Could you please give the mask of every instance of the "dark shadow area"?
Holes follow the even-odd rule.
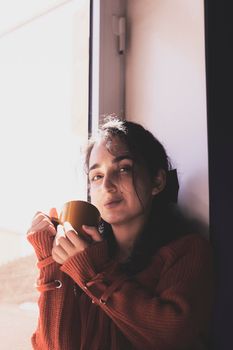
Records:
[[[233,36],[232,5],[232,1],[228,0],[205,0],[205,32],[206,56],[207,100],[208,132],[209,162],[210,213],[210,237],[214,250],[214,256],[216,279],[216,294],[211,331],[211,350],[226,350],[233,349],[232,327],[233,323],[233,280],[232,276],[233,256],[232,252],[233,242],[232,198],[233,196],[233,165],[231,152],[233,148],[232,125],[233,104],[232,106],[233,56],[232,44]]]

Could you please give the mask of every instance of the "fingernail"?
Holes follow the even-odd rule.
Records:
[[[70,230],[74,230],[74,229],[71,224],[67,221],[65,221],[63,225],[65,229],[65,230],[69,231]]]

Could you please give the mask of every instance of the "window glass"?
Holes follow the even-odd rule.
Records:
[[[58,207],[58,212],[64,202],[71,199],[86,199],[86,177],[84,173],[80,149],[87,139],[88,117],[89,20],[89,0],[69,1],[40,1],[33,7],[30,1],[7,0],[0,3],[0,159],[1,163],[0,180],[0,338],[5,342],[1,346],[5,349],[31,349],[30,340],[31,334],[36,327],[37,313],[36,301],[38,296],[34,286],[37,273],[36,262],[32,249],[26,239],[26,232],[36,211],[48,212],[50,207]],[[18,6],[20,10],[15,10]]]

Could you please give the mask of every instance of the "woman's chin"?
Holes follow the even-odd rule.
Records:
[[[102,219],[111,225],[117,226],[118,225],[122,225],[128,222],[129,221],[129,217],[128,219],[125,215],[105,215],[101,217],[104,218]]]

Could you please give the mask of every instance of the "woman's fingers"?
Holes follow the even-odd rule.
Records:
[[[57,228],[57,230],[55,238],[53,243],[53,247],[57,246],[58,244],[59,246],[59,241],[60,237],[65,237],[65,235],[64,230],[62,225],[58,225]]]
[[[54,235],[56,234],[56,230],[49,217],[49,216],[41,212],[38,212],[34,215],[31,226],[28,231],[28,235],[36,232],[42,230],[47,230],[53,234]]]
[[[59,225],[58,228],[55,240],[53,246],[60,246],[69,254],[71,254],[80,243],[78,240],[79,239],[73,240],[69,238],[73,235],[77,238],[77,234],[73,230],[70,230],[70,226],[72,227],[69,223],[69,230],[67,230],[67,225],[61,226],[63,225]],[[65,228],[66,226],[66,230]]]
[[[42,212],[38,211],[34,216],[32,221],[32,225],[36,225],[37,224],[41,221],[44,220],[48,220],[49,223],[53,223],[51,221],[51,217],[56,218],[58,218],[58,214],[56,208],[51,208],[49,212],[49,215],[46,214]]]
[[[96,227],[92,226],[82,225],[83,230],[93,239],[93,241],[99,242],[103,240],[101,236]]]
[[[91,244],[85,241],[81,236],[79,237],[78,233],[74,229],[70,223],[66,222],[62,225],[64,226],[59,225],[56,237],[54,241],[52,252],[53,259],[58,263],[62,264],[70,257],[82,251]],[[96,228],[91,226],[83,225],[83,228],[87,235],[92,238],[93,242],[98,242],[103,240],[101,236]]]
[[[54,226],[49,219],[45,218],[44,218],[37,222],[36,224],[32,223],[32,225],[27,232],[27,234],[28,236],[42,230],[46,230],[50,232],[53,236],[55,236],[57,232]]]
[[[68,259],[69,256],[67,252],[59,245],[52,248],[52,256],[55,261],[61,264]]]
[[[52,224],[50,220],[46,217],[41,218],[40,220],[34,221],[32,223],[32,227],[40,227],[45,225],[49,225]]]
[[[43,228],[43,226],[40,228],[36,227],[35,229],[31,227],[27,232],[27,234],[28,236],[36,233],[37,232],[41,231],[41,230],[45,231],[45,230],[49,232],[51,235],[55,236],[56,234],[56,230],[53,225],[45,225]]]
[[[37,212],[34,216],[32,221],[32,225],[36,225],[37,224],[41,221],[46,218],[49,219],[49,217],[45,214],[41,212]]]
[[[69,222],[65,222],[63,226],[64,228],[66,238],[71,242],[74,248],[72,252],[71,250],[70,253],[75,252],[73,251],[78,252],[84,250],[89,244],[81,238],[79,236],[75,229],[72,226]]]
[[[68,237],[73,244],[76,245],[79,243],[78,233],[77,232],[72,226],[69,222],[64,222],[64,225],[63,226],[66,237]]]
[[[78,235],[77,231],[73,228],[73,226],[67,221],[65,221],[63,225],[63,227],[66,234],[68,231],[72,231],[76,233],[77,237]]]
[[[52,234],[56,235],[57,232],[53,224],[50,224],[46,227],[44,228],[46,229],[52,233]]]
[[[43,218],[40,222],[35,224],[33,223],[31,227],[32,231],[36,231],[46,229],[53,230],[51,231],[56,232],[56,229],[55,228],[49,219]]]
[[[70,253],[74,248],[74,246],[70,240],[64,237],[59,237],[58,240],[59,247],[60,245],[66,252]]]
[[[45,216],[45,214],[43,212],[39,211],[37,211],[33,217],[33,221],[38,215],[42,215]]]
[[[80,250],[80,242],[77,240],[75,241],[76,245],[73,244],[71,239],[69,238],[73,235],[75,235],[77,239],[77,235],[73,230],[70,230],[71,225],[65,225],[64,223],[64,226],[59,225],[58,228],[58,232],[56,236],[56,238],[53,245],[52,254],[54,260],[59,263],[62,264],[71,256],[73,255]],[[69,231],[65,231],[69,229]]]
[[[66,236],[73,245],[73,246],[78,247],[79,245],[82,250],[86,245],[83,239],[79,239],[79,238],[76,232],[72,230],[70,230],[66,232]]]

